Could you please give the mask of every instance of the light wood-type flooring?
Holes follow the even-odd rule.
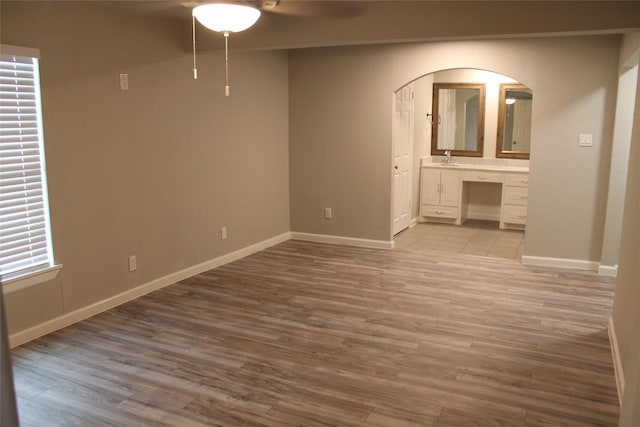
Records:
[[[381,250],[289,241],[155,292],[13,350],[12,354],[20,417],[23,426],[331,426],[616,426],[619,408],[607,330],[613,294],[613,280],[590,273],[521,266],[517,261],[477,256],[406,250]]]

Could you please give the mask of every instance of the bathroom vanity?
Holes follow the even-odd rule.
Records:
[[[487,212],[475,218],[480,219],[498,220],[501,229],[511,228],[516,229],[524,229],[526,222],[527,211],[529,167],[508,166],[484,164],[457,164],[423,163],[421,168],[420,189],[420,215],[422,220],[427,221],[448,222],[459,226],[469,218],[474,218],[470,205],[475,189],[485,188],[499,197],[489,197],[487,202],[481,201]],[[482,186],[474,185],[482,182]]]

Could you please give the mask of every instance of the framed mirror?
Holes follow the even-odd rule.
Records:
[[[499,96],[496,153],[496,158],[529,159],[531,137],[532,90],[521,84],[501,84]]]
[[[485,85],[473,83],[433,83],[433,94],[431,122],[432,126],[431,155],[444,155],[446,150],[450,150],[452,156],[483,157],[485,102]]]

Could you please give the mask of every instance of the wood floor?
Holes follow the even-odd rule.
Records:
[[[163,289],[12,351],[21,426],[331,426],[617,426],[618,400],[606,328],[613,296],[613,280],[588,273],[526,267],[513,260],[405,250],[378,250],[290,241]]]

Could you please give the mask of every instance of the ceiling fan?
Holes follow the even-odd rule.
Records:
[[[366,6],[366,2],[361,0],[208,0],[174,1],[143,0],[122,2],[122,1],[107,0],[103,2],[116,6],[123,6],[143,12],[160,12],[184,19],[187,14],[191,15],[192,24],[193,68],[194,79],[197,79],[196,54],[196,20],[207,28],[224,34],[225,42],[225,75],[226,79],[225,96],[229,96],[228,43],[229,34],[245,30],[253,25],[260,16],[261,12],[278,14],[294,18],[315,18],[338,19],[352,18],[363,12]],[[248,14],[248,23],[230,24],[232,19],[226,13],[234,14],[237,10]]]
[[[228,2],[197,2],[187,5],[192,11],[193,74],[197,80],[196,53],[196,21],[200,22],[203,26],[213,31],[223,33],[225,42],[225,75],[226,79],[225,96],[229,96],[230,91],[229,78],[228,40],[230,33],[243,31],[251,27],[261,16],[261,11],[273,12],[293,15],[310,16],[325,16],[328,12],[332,18],[337,13],[341,15],[351,15],[356,12],[351,1],[297,1],[263,0],[243,0]]]
[[[294,17],[347,18],[358,16],[365,8],[365,1],[359,0],[227,0],[188,0],[182,1],[148,0],[123,1],[119,0],[107,0],[103,2],[114,6],[137,10],[141,12],[160,12],[171,15],[184,17],[194,8],[202,4],[217,3],[237,4],[252,7],[266,13],[270,13]]]

